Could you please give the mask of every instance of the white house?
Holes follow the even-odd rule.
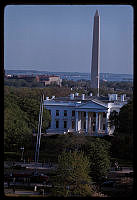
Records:
[[[109,116],[112,111],[115,110],[118,112],[123,105],[127,103],[127,101],[125,101],[124,96],[121,96],[121,99],[117,98],[117,94],[113,94],[109,95],[109,98],[103,97],[94,97],[91,95],[87,97],[83,93],[80,97],[77,92],[75,95],[71,93],[70,97],[65,97],[55,98],[55,96],[54,95],[51,99],[47,96],[45,101],[44,99],[44,107],[50,111],[51,117],[51,122],[49,128],[46,130],[47,134],[63,134],[68,132],[72,132],[78,134],[82,134],[100,136],[108,135],[112,134],[112,130],[109,126]]]

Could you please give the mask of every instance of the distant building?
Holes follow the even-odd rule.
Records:
[[[110,113],[114,110],[118,112],[119,112],[121,107],[128,102],[124,94],[120,96],[122,97],[118,97],[117,94],[111,94],[110,93],[108,97],[93,97],[91,93],[89,97],[84,95],[83,93],[80,97],[78,93],[75,94],[70,94],[70,97],[65,97],[55,98],[55,96],[54,95],[51,99],[47,96],[45,101],[44,99],[44,105],[46,109],[48,109],[51,115],[51,122],[49,127],[47,130],[47,134],[64,134],[64,132],[72,132],[78,134],[84,134],[94,136],[100,136],[109,135],[113,134],[114,128],[109,126],[109,119]]]
[[[42,83],[46,86],[47,85],[55,84],[61,86],[62,80],[62,78],[61,80],[59,76],[51,75],[53,76],[43,75],[37,75],[36,78],[37,82],[41,82]]]
[[[27,82],[31,82],[35,80],[35,76],[31,75],[17,75],[17,78],[20,79],[26,80]]]
[[[24,80],[28,82],[33,82],[31,81],[35,80],[35,76],[31,75],[13,75],[7,74],[9,75],[5,75],[5,78],[10,79],[19,79]]]

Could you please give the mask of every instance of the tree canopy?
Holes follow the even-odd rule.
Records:
[[[108,173],[110,169],[110,143],[104,140],[105,139],[95,138],[90,144],[88,148],[88,156],[90,160],[90,173],[91,177],[95,180],[99,180],[101,178],[105,177]]]
[[[120,109],[119,116],[119,128],[118,132],[122,134],[122,133],[126,135],[132,135],[133,133],[133,101],[130,101]]]
[[[19,91],[14,88],[7,88],[9,87],[5,88],[4,101],[4,144],[5,150],[11,150],[9,151],[15,150],[13,147],[19,148],[22,145],[26,145],[26,141],[28,141],[32,135],[34,131],[37,133],[38,126],[39,112],[40,103],[39,98],[34,97],[33,99],[32,95],[30,98],[30,94],[26,95],[25,94],[27,93],[25,89],[22,89],[22,91]],[[49,111],[44,109],[43,118],[43,130],[45,133],[45,130],[48,126],[50,119]]]
[[[122,107],[121,108],[119,114],[115,112],[114,111],[110,117],[111,121],[111,123],[115,125],[116,128],[114,133],[114,137],[110,140],[112,145],[111,148],[112,156],[115,157],[124,159],[128,160],[132,160],[133,158],[133,102],[131,99],[127,104]]]
[[[56,196],[62,196],[66,197],[73,196],[82,196],[80,197],[91,196],[92,194],[92,189],[90,185],[91,183],[91,179],[89,175],[89,161],[88,159],[83,153],[74,151],[75,152],[64,152],[58,156],[58,167],[57,171],[59,175],[57,177],[56,182],[57,186],[54,190],[53,194]]]

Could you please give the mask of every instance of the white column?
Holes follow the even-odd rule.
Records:
[[[81,121],[82,117],[81,112],[79,112],[78,120],[79,118],[78,122],[79,120],[78,124],[79,130],[81,130],[81,126],[82,120]]]
[[[107,114],[106,112],[106,117],[105,130],[105,134],[108,135],[108,123]]]
[[[88,112],[86,112],[86,134],[88,131]]]
[[[75,123],[76,127],[76,131],[78,131],[78,111],[76,111],[76,125]]]
[[[97,135],[98,133],[98,112],[96,112],[96,131],[95,131]]]

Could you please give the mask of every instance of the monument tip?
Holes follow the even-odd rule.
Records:
[[[99,16],[99,13],[97,9],[95,15],[95,16]]]

